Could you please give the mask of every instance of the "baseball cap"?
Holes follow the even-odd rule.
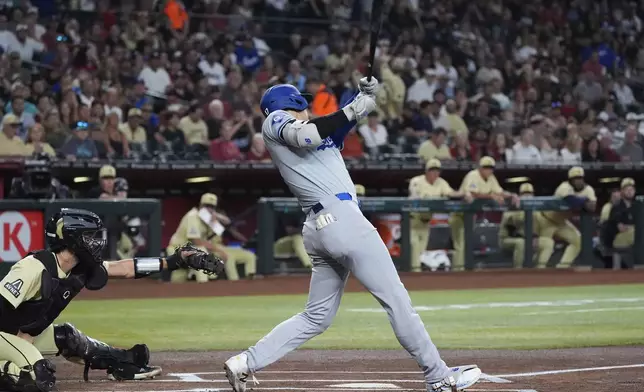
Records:
[[[485,156],[481,158],[479,162],[479,166],[485,168],[494,168],[496,164],[495,160],[491,157],[489,156]]]
[[[132,108],[128,110],[128,117],[138,116],[142,116],[142,112],[140,109],[136,108]]]
[[[19,125],[22,123],[19,118],[15,115],[11,113],[4,115],[2,122],[3,125]]]
[[[519,193],[522,194],[527,193],[534,194],[534,189],[532,184],[528,183],[524,183],[520,186]]]
[[[200,200],[200,205],[205,206],[207,206],[216,207],[218,202],[218,198],[215,194],[211,193],[205,193],[207,194],[203,194]]]
[[[621,184],[620,188],[622,189],[629,186],[635,186],[635,182],[633,178],[626,177],[628,178],[624,178],[621,182]]]
[[[441,167],[441,162],[437,159],[433,158],[433,159],[428,160],[425,166],[425,169],[426,171],[434,169],[440,169]]]
[[[576,166],[569,169],[568,173],[568,177],[569,179],[578,178],[583,178],[584,176],[584,170],[582,167]]]
[[[99,178],[115,178],[116,176],[116,170],[113,166],[109,165],[105,165],[100,168],[99,173]]]

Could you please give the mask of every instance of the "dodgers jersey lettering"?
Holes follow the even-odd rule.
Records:
[[[262,126],[262,134],[267,148],[275,164],[288,187],[298,200],[305,213],[322,198],[326,196],[346,192],[355,195],[355,188],[339,150],[330,137],[326,138],[321,145],[316,148],[299,148],[288,145],[282,137],[282,130],[297,119],[285,111],[279,110],[269,114]]]

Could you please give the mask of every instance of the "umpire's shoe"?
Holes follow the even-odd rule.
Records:
[[[451,368],[448,377],[437,383],[431,384],[428,391],[431,392],[456,392],[465,390],[475,384],[480,378],[482,373],[476,364]]]
[[[243,353],[232,357],[225,362],[224,367],[227,379],[232,387],[234,392],[245,392],[247,387],[247,379],[250,373],[247,363],[247,355]],[[251,375],[254,383],[259,384],[254,375]]]

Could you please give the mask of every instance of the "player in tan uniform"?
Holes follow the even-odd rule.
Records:
[[[201,197],[199,206],[192,209],[184,215],[177,229],[171,238],[168,250],[173,249],[178,245],[189,241],[195,244],[199,249],[211,252],[222,258],[225,263],[225,269],[228,280],[236,281],[240,278],[236,266],[240,264],[244,266],[246,275],[250,279],[254,278],[256,273],[256,255],[250,251],[240,248],[224,246],[220,235],[214,232],[211,226],[200,217],[200,210],[205,209],[213,219],[212,224],[216,221],[220,223],[222,227],[231,223],[228,217],[216,211],[218,200],[217,196],[211,193],[206,193]],[[209,276],[199,271],[191,271],[180,269],[172,272],[171,281],[175,283],[188,281],[189,273],[193,272],[197,282],[204,283],[209,281]]]
[[[524,263],[525,239],[525,211],[505,211],[500,226],[499,237],[502,249],[508,249],[513,251],[513,264],[515,268],[522,268]],[[538,219],[533,219],[533,247],[535,251],[534,255],[538,260],[537,265],[545,267],[554,248],[554,239],[539,236],[540,230]],[[528,183],[523,183],[520,188],[519,193],[520,198],[528,198],[534,196],[534,189],[532,185]]]
[[[616,249],[627,249],[632,247],[635,241],[635,231],[633,207],[633,203],[636,192],[634,178],[624,178],[621,183],[621,195],[620,200],[613,205],[609,218],[607,220],[611,226],[614,226],[615,236],[611,246]]]
[[[409,185],[409,198],[414,199],[423,199],[442,198],[449,197],[453,198],[460,197],[465,197],[467,201],[471,201],[471,195],[468,193],[455,192],[446,180],[440,177],[441,162],[437,159],[431,159],[427,161],[425,168],[425,174],[416,176],[411,179]],[[422,213],[410,213],[410,220],[411,267],[412,272],[421,272],[421,267],[420,258],[423,252],[427,249],[430,233],[429,223],[432,217],[432,212]]]
[[[539,220],[540,230],[540,235],[543,237],[552,238],[557,237],[568,243],[560,261],[557,265],[557,268],[569,268],[577,257],[581,250],[581,236],[578,230],[569,219],[575,213],[571,211],[546,211],[534,215]],[[590,212],[595,210],[597,201],[594,189],[589,185],[585,184],[584,179],[584,169],[580,167],[572,167],[568,172],[568,180],[561,183],[556,190],[553,196],[561,198],[568,198],[573,197],[574,201],[579,204],[583,204],[583,208]]]
[[[605,223],[609,219],[612,207],[620,201],[622,193],[621,189],[614,189],[611,193],[610,200],[603,205],[601,209],[600,214],[599,223],[601,224]]]
[[[106,232],[100,218],[89,211],[70,209],[63,209],[48,222],[45,233],[49,249],[31,253],[14,265],[0,283],[0,391],[37,392],[56,391],[55,366],[42,355],[60,354],[70,361],[85,363],[85,380],[89,369],[105,369],[112,378],[129,380],[150,378],[160,374],[161,368],[148,366],[149,352],[146,345],[137,345],[128,350],[118,349],[88,337],[70,324],[54,325],[53,322],[82,289],[98,290],[105,286],[109,277],[141,278],[166,268],[171,270],[181,267],[198,268],[217,273],[223,269],[223,263],[210,255],[189,246],[180,247],[173,255],[166,258],[138,258],[109,262],[102,262],[100,256],[106,242]]]
[[[494,175],[495,160],[488,156],[480,158],[479,164],[479,168],[472,170],[466,175],[459,189],[463,193],[470,193],[474,199],[490,199],[494,200],[501,205],[505,203],[505,198],[511,198],[513,203],[518,206],[519,202],[519,198],[516,194],[504,191]],[[464,269],[464,215],[456,213],[451,215],[450,220],[450,225],[455,252],[452,262],[452,269],[458,271]]]

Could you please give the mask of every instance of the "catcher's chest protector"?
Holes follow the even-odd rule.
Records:
[[[42,272],[41,293],[41,299],[26,301],[20,304],[17,310],[6,306],[0,320],[0,331],[15,334],[20,330],[33,336],[39,335],[49,326],[84,287],[85,276],[73,270],[71,275],[65,279],[58,278],[57,262],[53,253],[47,250],[30,253],[44,265],[46,269]]]

